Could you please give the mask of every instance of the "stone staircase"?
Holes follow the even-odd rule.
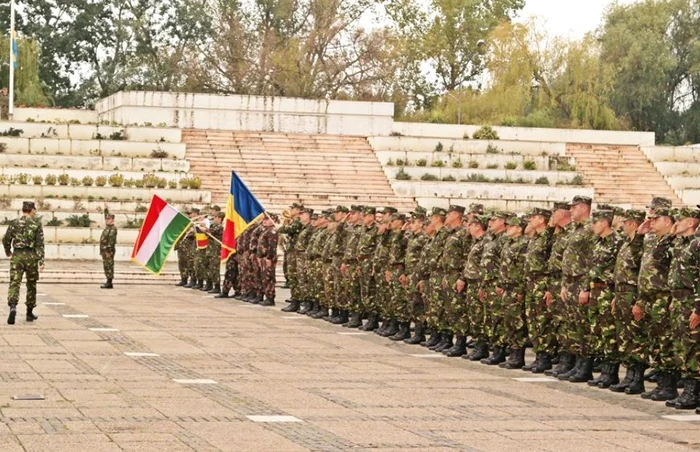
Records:
[[[653,196],[662,196],[671,199],[675,205],[683,204],[674,191],[638,146],[615,146],[580,144],[567,144],[567,155],[575,158],[577,170],[583,174],[586,184],[595,188],[595,202],[642,208],[647,205]]]
[[[231,171],[235,170],[267,209],[274,212],[281,212],[294,202],[301,201],[307,206],[318,209],[337,205],[361,204],[379,206],[391,205],[403,210],[411,210],[415,204],[414,200],[396,196],[366,138],[362,137],[254,132],[241,132],[187,129],[183,131],[182,141],[186,144],[186,158],[190,161],[191,171],[202,179],[202,188],[211,192],[213,202],[223,205],[227,199]]]

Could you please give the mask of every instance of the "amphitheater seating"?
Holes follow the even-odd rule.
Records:
[[[408,211],[414,204],[411,199],[396,197],[366,139],[358,137],[257,132],[239,132],[190,129],[183,131],[183,141],[187,146],[187,158],[190,162],[192,171],[202,178],[202,187],[211,191],[214,202],[225,204],[230,184],[231,171],[235,170],[267,209],[274,212],[280,212],[296,201],[317,209],[339,204],[393,205]]]
[[[676,194],[682,201],[685,205],[694,206],[700,204],[700,146],[688,146],[676,147],[656,146],[654,147],[644,147],[642,150],[648,159],[652,161],[658,172],[662,174],[667,183],[672,187]]]

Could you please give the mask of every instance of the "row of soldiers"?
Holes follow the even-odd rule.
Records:
[[[700,402],[700,281],[700,209],[672,209],[668,199],[654,197],[646,212],[601,205],[593,212],[591,198],[576,195],[571,202],[556,202],[552,210],[537,208],[524,216],[502,211],[485,212],[482,206],[435,208],[429,213],[420,207],[407,216],[391,208],[343,206],[317,214],[299,204],[291,207],[293,222],[280,230],[286,237],[286,275],[292,289],[286,312],[296,312],[411,344],[422,344],[433,351],[501,367],[551,375],[564,380],[641,396],[681,409],[694,409]],[[658,386],[646,392],[643,374],[650,365],[658,371]],[[535,361],[525,364],[525,347],[533,345]],[[601,362],[601,374],[593,379],[594,360]],[[621,382],[618,375],[621,363],[628,369]],[[684,391],[679,397],[677,386],[682,375]]]
[[[213,205],[207,213],[202,214],[198,208],[192,208],[184,211],[193,223],[180,238],[173,248],[177,251],[179,272],[181,280],[176,285],[183,287],[205,291],[209,293],[221,293],[221,265],[220,261],[221,249],[221,242],[224,230],[223,223],[225,215],[219,206]]]

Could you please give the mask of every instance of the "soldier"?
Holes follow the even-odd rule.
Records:
[[[319,271],[320,289],[318,297],[321,309],[310,317],[317,319],[330,320],[331,316],[338,314],[335,308],[337,295],[334,289],[333,264],[333,256],[335,249],[335,244],[339,222],[336,221],[336,211],[327,210],[329,222],[327,226],[326,238],[324,239],[324,243],[320,245],[321,250]],[[332,310],[332,314],[329,314],[329,310]]]
[[[36,210],[34,202],[24,201],[22,207],[22,216],[11,221],[2,240],[6,256],[10,258],[10,282],[8,290],[8,303],[10,310],[7,322],[11,325],[15,323],[16,309],[19,299],[22,278],[26,274],[27,280],[26,285],[27,289],[26,300],[27,311],[26,316],[26,321],[31,322],[39,318],[33,313],[36,303],[37,291],[36,287],[40,272],[44,267],[44,237],[42,223],[35,218]]]
[[[470,235],[472,244],[467,255],[461,278],[456,282],[456,292],[465,294],[466,314],[456,321],[452,326],[459,335],[470,335],[475,342],[473,351],[468,355],[463,355],[462,358],[476,361],[488,357],[488,351],[487,334],[484,328],[484,305],[478,298],[482,257],[484,248],[491,238],[487,233],[489,218],[484,215],[475,215],[470,218],[468,225],[468,231]]]
[[[221,293],[221,242],[223,238],[223,233],[224,229],[223,222],[226,213],[218,211],[215,216],[212,224],[208,231],[210,237],[206,252],[206,262],[208,266],[207,271],[210,289],[207,293],[216,294]]]
[[[189,274],[188,263],[188,253],[189,249],[184,245],[185,241],[186,234],[183,234],[174,245],[174,249],[177,253],[178,261],[178,268],[180,275],[180,281],[175,285],[179,287],[188,285]],[[189,209],[185,211],[185,215],[190,216],[191,214]]]
[[[248,296],[243,300],[253,304],[258,304],[262,302],[264,296],[261,285],[262,281],[262,268],[261,263],[257,256],[258,242],[260,237],[265,229],[262,224],[262,221],[258,221],[251,233],[248,245],[248,260],[249,264],[248,269],[247,283],[248,289]]]
[[[432,305],[440,300],[440,294],[442,290],[442,278],[440,272],[441,258],[445,243],[449,233],[448,229],[444,227],[447,211],[442,208],[435,207],[432,211],[430,226],[435,229],[435,235],[426,250],[420,264],[418,290],[423,294],[424,308],[424,314],[420,320],[426,324],[430,330],[431,338],[423,345],[432,350],[439,351],[452,346],[452,336],[443,334],[435,322],[435,318],[430,314],[436,310]]]
[[[361,312],[359,312],[360,294],[359,269],[359,264],[357,258],[357,248],[361,236],[364,230],[363,217],[364,206],[354,204],[351,208],[351,212],[348,220],[350,224],[344,245],[344,251],[342,256],[340,269],[341,281],[341,296],[340,301],[347,315],[353,314],[347,321],[342,323],[343,327],[356,328],[362,326]]]
[[[502,317],[502,325],[495,330],[493,342],[504,349],[510,347],[510,355],[499,367],[507,369],[520,369],[524,366],[525,346],[527,342],[527,328],[524,303],[526,290],[524,273],[526,252],[530,239],[523,234],[526,224],[525,219],[514,216],[508,220],[506,234],[507,238],[504,244],[501,256],[496,294],[500,298]]]
[[[207,291],[211,289],[211,283],[208,279],[208,268],[206,259],[207,255],[207,248],[209,245],[209,240],[205,232],[207,230],[210,223],[207,217],[204,214],[194,226],[195,238],[194,263],[197,285],[191,288],[198,289],[203,291]]]
[[[385,271],[384,275],[387,286],[387,298],[386,296],[383,315],[390,320],[390,328],[381,335],[397,341],[401,341],[410,337],[410,330],[399,317],[400,305],[405,304],[407,293],[399,283],[398,279],[403,274],[405,267],[406,250],[409,237],[405,231],[406,219],[406,215],[395,213],[391,217],[390,228],[389,259],[388,266]],[[398,326],[400,321],[402,329]]]
[[[300,220],[303,227],[299,234],[295,243],[294,251],[294,255],[296,259],[296,273],[298,289],[298,300],[301,307],[296,311],[300,314],[306,314],[312,307],[312,301],[310,297],[309,286],[309,276],[305,271],[307,264],[307,250],[315,229],[311,220],[313,213],[313,209],[305,208],[300,212]]]
[[[392,233],[390,226],[392,215],[398,212],[392,207],[385,207],[381,212],[382,218],[378,225],[376,246],[372,258],[372,273],[374,276],[374,281],[376,294],[373,298],[373,304],[367,310],[370,317],[374,316],[378,319],[383,319],[381,326],[376,329],[369,329],[368,331],[374,330],[377,334],[384,336],[391,328],[391,320],[386,315],[386,305],[390,299],[389,284],[386,280],[385,273],[389,266],[389,256]],[[397,329],[390,334],[392,335],[396,333]]]
[[[376,207],[366,207],[364,211],[363,224],[364,227],[360,236],[357,247],[357,252],[358,270],[360,290],[360,300],[354,308],[354,312],[361,319],[364,313],[369,313],[374,307],[376,292],[376,286],[373,272],[372,257],[374,253],[377,241],[378,228],[376,222]],[[374,330],[378,328],[378,319],[376,314],[370,314],[367,323],[363,326],[360,319],[360,329],[364,331]],[[347,328],[355,327],[356,322],[351,322]]]
[[[420,293],[417,288],[418,279],[418,268],[424,250],[431,239],[425,230],[425,223],[427,211],[425,208],[418,206],[411,215],[410,235],[407,242],[403,274],[398,278],[398,282],[406,292],[406,298],[403,304],[397,299],[397,317],[409,331],[409,337],[403,341],[408,344],[419,344],[425,341],[425,325],[418,320],[419,313],[414,310],[423,305]],[[411,321],[415,322],[414,336],[410,338],[410,328]]]
[[[278,233],[275,227],[276,215],[267,213],[262,220],[262,231],[258,240],[257,246],[256,255],[261,267],[261,272],[262,280],[260,285],[262,293],[266,298],[260,302],[261,306],[275,306],[275,294],[277,257]]]
[[[331,216],[329,210],[324,210],[321,215],[317,216],[313,224],[315,229],[308,246],[307,251],[307,259],[305,271],[308,276],[308,295],[312,302],[312,307],[305,315],[312,316],[323,310],[320,301],[323,295],[323,261],[322,256],[323,250],[328,234],[328,227]]]
[[[224,273],[224,281],[221,288],[221,292],[213,298],[229,298],[229,294],[232,288],[234,291],[234,298],[240,297],[241,292],[238,261],[237,254],[229,254],[228,259],[227,257]]]
[[[184,252],[184,255],[186,267],[186,272],[189,278],[189,282],[182,287],[193,288],[197,285],[197,276],[195,270],[195,264],[194,257],[196,249],[196,243],[194,226],[192,224],[182,238],[181,238],[178,252]],[[199,210],[196,208],[191,208],[188,215],[192,222],[199,214]]]
[[[613,210],[597,210],[593,215],[592,229],[596,238],[588,276],[590,287],[580,292],[579,301],[582,310],[588,309],[586,318],[590,323],[588,334],[583,336],[584,347],[589,355],[602,359],[602,371],[599,377],[588,381],[588,385],[602,388],[606,388],[619,383],[619,363],[614,363],[613,348],[615,341],[615,320],[611,311],[612,304],[615,294],[615,271],[616,259],[624,238],[613,230],[612,226],[615,215]]]
[[[334,213],[334,219],[337,224],[333,239],[333,243],[331,252],[332,256],[332,263],[329,278],[332,283],[333,299],[332,314],[327,320],[333,324],[342,324],[349,322],[347,307],[347,293],[345,292],[344,279],[341,273],[341,267],[343,263],[343,257],[346,249],[345,247],[357,216],[353,214],[354,220],[350,220],[350,209],[345,206],[337,206]]]
[[[635,379],[635,374],[643,363],[634,361],[632,351],[632,345],[636,338],[640,338],[641,332],[634,328],[635,324],[632,318],[632,308],[638,297],[638,287],[639,271],[645,238],[635,232],[645,220],[645,212],[640,210],[628,210],[621,215],[624,240],[618,253],[614,271],[615,297],[610,309],[615,321],[614,341],[611,345],[613,351],[609,358],[609,365],[618,366],[621,361],[627,368],[626,375],[620,383],[611,385],[609,389],[614,392],[624,392],[632,383]],[[639,375],[639,381],[643,380],[643,375]],[[612,372],[616,372],[613,367]]]
[[[655,237],[650,240],[645,239],[645,247],[641,262],[638,283],[639,294],[638,299],[632,309],[634,325],[642,334],[632,351],[635,360],[646,365],[653,361],[659,376],[659,384],[654,390],[641,393],[642,398],[658,401],[670,400],[677,397],[676,376],[668,368],[660,349],[663,339],[670,331],[670,316],[668,310],[671,296],[668,279],[672,256],[672,245],[674,237],[671,233],[674,221],[672,210],[664,208],[655,208],[653,214],[638,229],[638,234],[645,235],[653,230]],[[644,390],[643,375],[644,366],[640,365],[634,381],[624,392],[628,394],[638,394]]]
[[[673,247],[673,256],[669,273],[669,285],[672,296],[670,309],[671,323],[671,331],[663,339],[661,350],[670,370],[676,377],[682,373],[684,377],[684,387],[681,396],[666,402],[666,406],[678,409],[693,409],[698,407],[700,392],[700,367],[694,352],[700,333],[696,326],[692,328],[691,319],[695,306],[695,289],[700,278],[700,244],[696,235],[700,221],[700,210],[685,208],[680,210],[674,232],[676,236]]]
[[[116,226],[114,224],[114,215],[107,212],[104,216],[106,225],[100,237],[100,252],[103,262],[103,267],[106,279],[106,282],[100,286],[103,289],[113,289],[114,267],[114,258],[116,250],[117,230]]]
[[[248,257],[249,253],[249,243],[252,232],[255,228],[257,224],[250,224],[236,239],[236,253],[234,257],[236,259],[239,272],[239,279],[240,293],[234,295],[234,299],[245,301],[249,291],[248,283],[249,285],[249,268],[250,266]]]
[[[283,312],[297,312],[300,308],[299,288],[297,270],[297,258],[295,248],[297,238],[304,226],[300,219],[301,213],[304,207],[301,203],[295,203],[291,206],[289,223],[284,225],[279,229],[279,233],[283,235],[283,242],[284,256],[283,269],[286,281],[285,285],[289,286],[291,294],[288,306],[282,309]]]

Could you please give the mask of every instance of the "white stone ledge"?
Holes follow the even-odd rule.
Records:
[[[404,137],[376,137],[369,137],[370,146],[376,151],[434,152],[438,144],[442,144],[444,155],[451,150],[455,153],[474,154],[485,154],[489,146],[497,148],[503,154],[515,153],[525,155],[542,156],[544,152],[548,155],[564,155],[566,151],[566,143],[495,140],[476,140],[428,138]]]
[[[18,167],[39,168],[46,166],[51,169],[109,170],[113,172],[126,171],[169,172],[180,172],[187,173],[190,169],[190,163],[186,160],[120,157],[82,156],[68,156],[24,154],[0,154],[0,167]]]
[[[539,185],[501,184],[454,182],[439,182],[399,181],[395,180],[390,182],[397,195],[423,199],[433,197],[437,198],[482,199],[499,200],[552,201],[570,200],[576,195],[593,196],[594,190],[588,187],[575,187]]]
[[[186,145],[183,143],[154,143],[125,141],[84,139],[84,140],[53,138],[0,137],[0,143],[5,143],[7,153],[14,154],[58,155],[99,156],[111,157],[118,156],[144,158],[150,157],[153,151],[166,151],[169,159],[185,159]]]
[[[402,170],[411,176],[413,182],[421,182],[420,178],[425,174],[435,175],[440,179],[451,176],[458,180],[472,176],[480,175],[492,180],[496,178],[504,179],[508,178],[513,179],[522,179],[529,183],[534,183],[539,178],[546,177],[550,183],[541,185],[554,185],[558,183],[567,183],[581,173],[573,172],[545,171],[507,170],[472,169],[466,168],[461,169],[428,167],[406,167]],[[392,167],[384,167],[385,174],[389,180],[396,180],[396,174],[400,168]]]
[[[658,161],[653,164],[661,174],[665,176],[700,176],[700,163],[680,162]]]
[[[126,179],[141,180],[145,174],[152,174],[167,181],[179,181],[182,177],[187,177],[187,173],[157,172],[135,171],[105,170],[60,169],[52,168],[4,167],[0,167],[0,174],[10,176],[21,174],[28,174],[31,176],[38,176],[45,177],[49,175],[55,175],[66,174],[81,181],[84,177],[88,176],[94,179],[101,176],[107,178],[111,175],[120,174]],[[28,185],[33,185],[31,179]],[[54,185],[55,188],[60,185]]]
[[[82,123],[96,123],[98,120],[97,112],[93,110],[75,109],[62,109],[40,108],[14,108],[13,120],[18,121],[25,121],[29,119],[35,121],[61,122],[78,121]]]
[[[56,227],[44,226],[44,231],[45,243],[60,244],[99,244],[100,237],[104,228],[84,228]],[[133,245],[138,235],[139,229],[127,229],[123,228],[118,230],[117,239],[117,244],[122,245]],[[0,225],[0,235],[4,236],[8,226],[4,225]]]
[[[378,151],[376,154],[382,165],[386,166],[390,159],[395,163],[399,159],[405,161],[407,158],[410,163],[407,167],[416,167],[417,160],[426,160],[427,165],[424,167],[430,167],[434,161],[441,160],[446,167],[453,167],[454,162],[460,161],[464,168],[469,167],[470,162],[474,161],[478,163],[480,169],[484,169],[489,165],[497,165],[502,169],[509,163],[516,163],[520,169],[525,161],[534,161],[538,170],[550,170],[550,157],[537,155],[489,154],[459,154],[455,153],[451,154],[445,153],[421,152],[385,151]],[[574,157],[556,156],[558,160],[565,161],[572,165],[576,163]],[[401,165],[393,165],[398,168]]]
[[[686,189],[682,190],[678,190],[677,192],[683,203],[687,205],[692,206],[700,205],[700,189]]]
[[[114,133],[123,132],[128,141],[158,143],[181,143],[181,130],[176,128],[120,126],[112,126],[92,124],[72,124],[4,121],[0,125],[0,131],[5,131],[11,128],[23,130],[21,137],[26,138],[49,138],[83,140],[93,140],[98,134],[108,137]],[[64,110],[54,110],[58,113]]]
[[[684,146],[673,147],[671,146],[646,146],[641,148],[645,155],[653,162],[660,162],[664,161],[673,162],[677,162],[700,163],[700,147]]]
[[[168,199],[176,203],[195,203],[208,204],[211,200],[210,192],[201,190],[159,189],[112,187],[57,186],[11,185],[0,185],[0,196],[7,196],[11,198],[26,198],[33,199],[42,198],[51,203],[51,199],[46,197],[60,198],[65,195],[68,200],[74,197],[86,199],[90,196],[97,200],[101,197],[109,202],[113,198],[118,201],[135,200],[142,200],[149,203],[154,193],[164,199]]]
[[[692,189],[700,189],[700,177],[696,176],[664,176],[669,185],[675,190]]]

